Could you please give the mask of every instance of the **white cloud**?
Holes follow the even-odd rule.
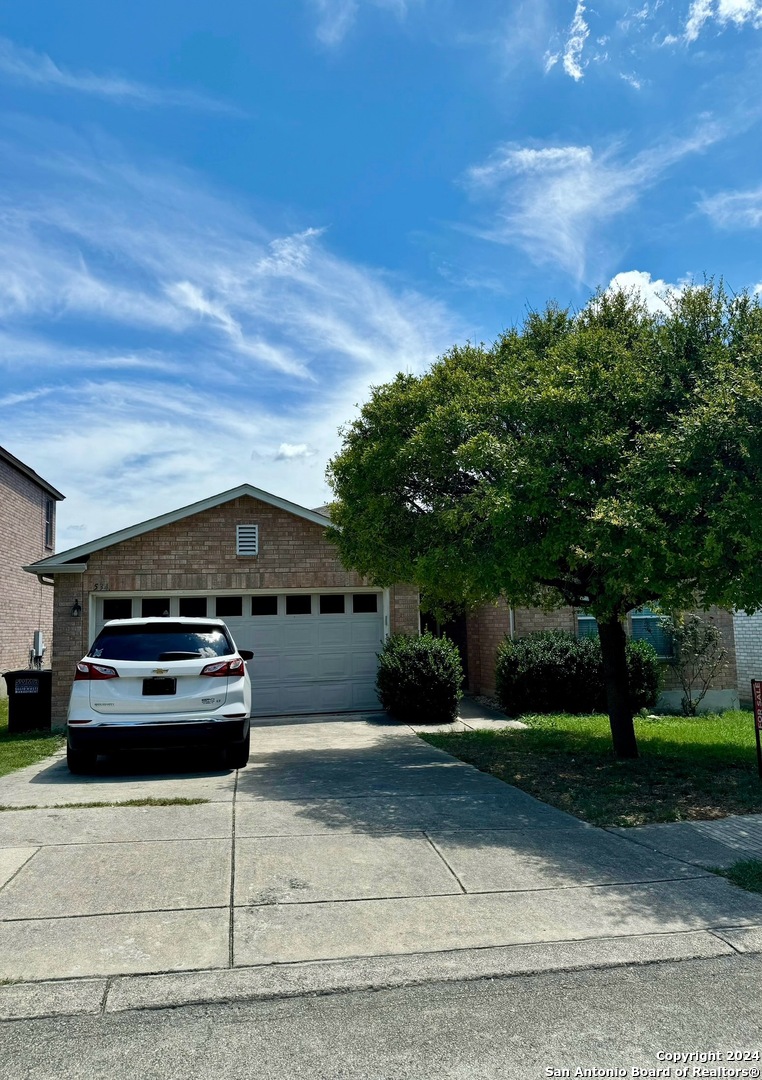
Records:
[[[537,264],[555,263],[581,281],[588,272],[589,251],[593,240],[602,251],[605,225],[634,206],[648,188],[657,182],[670,166],[690,154],[700,152],[727,134],[730,129],[709,121],[691,137],[648,149],[627,159],[615,145],[596,152],[591,146],[499,147],[486,163],[470,169],[465,180],[473,195],[492,207],[491,223],[479,235],[496,242],[521,248]],[[604,266],[594,266],[593,277],[600,276]]]
[[[305,443],[296,444],[282,443],[279,447],[275,455],[275,460],[290,460],[309,457],[313,455],[314,451]]]
[[[762,28],[762,0],[692,0],[684,33],[686,41],[691,42],[696,40],[707,22],[715,19],[723,27],[730,23],[740,26],[749,24],[755,28]]]
[[[567,74],[577,82],[583,78],[583,69],[581,58],[585,43],[589,35],[589,28],[584,17],[586,10],[584,0],[578,0],[563,53],[563,67]]]
[[[621,290],[638,294],[651,313],[666,313],[669,309],[664,299],[681,292],[681,286],[669,284],[662,279],[653,279],[649,272],[632,270],[619,273],[611,279],[606,291]]]
[[[399,20],[404,19],[408,10],[408,0],[309,0],[318,17],[316,32],[319,41],[325,46],[334,47],[340,44],[351,30],[362,7],[373,6],[391,11]]]
[[[722,193],[705,199],[700,203],[700,209],[711,218],[714,223],[720,227],[729,229],[740,228],[757,228],[762,226],[762,187],[750,191]]]
[[[180,106],[215,111],[229,112],[238,110],[206,96],[189,91],[162,89],[126,79],[117,75],[105,76],[87,72],[74,73],[58,65],[48,56],[17,45],[8,39],[0,37],[0,75],[10,80],[44,88],[56,88],[96,96],[117,102],[148,106]]]

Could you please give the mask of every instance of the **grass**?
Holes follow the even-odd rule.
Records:
[[[594,825],[631,826],[654,822],[715,819],[731,814],[762,812],[762,782],[757,773],[753,716],[750,712],[732,711],[686,719],[682,717],[634,718],[641,757],[633,761],[618,761],[613,757],[608,716],[534,715],[521,717],[529,726],[527,730],[485,731],[420,735],[425,741]]]
[[[47,731],[27,732],[19,734],[8,734],[8,699],[4,698],[0,700],[0,777],[14,771],[36,763],[52,754],[64,745],[64,736]]]
[[[739,861],[727,868],[708,867],[712,872],[725,877],[738,886],[748,891],[762,893],[762,861],[755,859]]]
[[[203,798],[168,797],[147,797],[138,799],[126,800],[60,803],[42,806],[35,804],[16,805],[0,804],[0,813],[4,812],[43,809],[49,810],[56,809],[84,809],[110,807],[142,807],[187,806],[205,804],[211,800]]]

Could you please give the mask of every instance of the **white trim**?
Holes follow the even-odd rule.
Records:
[[[244,496],[248,496],[326,528],[331,526],[330,518],[247,484],[243,484],[216,495],[105,536],[98,539],[38,561],[22,568],[32,574],[56,572],[83,572],[83,570],[71,571],[66,569],[74,560],[144,534]]]
[[[23,570],[37,576],[41,579],[44,575],[48,575],[60,573],[67,574],[82,574],[87,571],[88,565],[86,562],[82,563],[68,562],[61,565],[52,565],[48,568],[42,567],[41,563],[36,563],[25,566],[21,566]],[[56,557],[52,557],[48,560],[43,560],[43,562],[51,562]]]
[[[389,588],[384,588],[382,596],[383,630],[384,640],[388,639],[391,634],[391,596]]]

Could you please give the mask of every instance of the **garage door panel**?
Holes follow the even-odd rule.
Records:
[[[320,620],[319,629],[318,644],[320,649],[345,648],[350,647],[353,635],[351,625],[347,617],[337,616],[326,616]]]
[[[351,688],[344,680],[330,683],[320,684],[317,688],[317,698],[320,712],[345,711],[352,708],[352,699]]]
[[[316,648],[319,642],[319,629],[314,616],[307,616],[302,618],[293,616],[285,616],[281,622],[282,632],[280,642],[283,648],[310,649]]]
[[[346,652],[337,651],[330,653],[320,653],[317,658],[317,671],[320,679],[339,679],[351,677],[352,671],[351,656]]]
[[[374,685],[366,682],[354,682],[350,684],[351,690],[351,709],[358,710],[379,709],[380,705]]]
[[[363,617],[356,617],[352,625],[352,631],[351,642],[353,646],[372,645],[378,652],[383,640],[383,635],[380,617],[372,616],[371,618]]]
[[[378,658],[375,652],[371,653],[352,653],[350,657],[351,665],[351,676],[354,678],[370,678],[375,679],[378,666]]]
[[[281,677],[286,680],[311,681],[315,676],[315,657],[311,652],[297,653],[291,652],[281,656]]]
[[[277,617],[258,617],[246,620],[226,620],[230,628],[237,645],[241,648],[257,651],[263,648],[282,648],[284,643],[282,627]]]

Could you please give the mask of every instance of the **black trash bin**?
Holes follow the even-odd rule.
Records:
[[[4,672],[9,697],[8,729],[10,734],[39,730],[51,730],[52,670],[29,669]]]

